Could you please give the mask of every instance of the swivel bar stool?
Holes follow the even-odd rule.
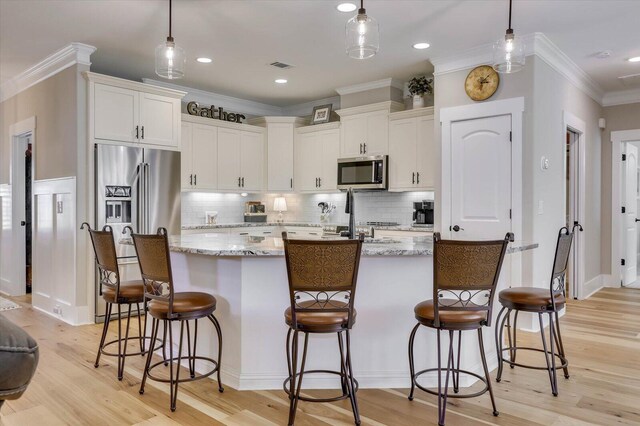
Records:
[[[179,383],[198,380],[217,373],[218,389],[220,393],[224,391],[220,377],[220,367],[222,352],[222,335],[221,328],[214,314],[217,302],[216,298],[208,293],[196,292],[175,292],[171,266],[167,233],[166,228],[159,228],[157,234],[135,234],[130,227],[125,227],[124,232],[130,231],[138,257],[144,285],[144,298],[149,300],[147,306],[148,312],[152,317],[152,340],[157,337],[159,324],[161,320],[168,329],[169,341],[169,380],[152,375],[154,369],[165,362],[161,361],[151,364],[153,352],[149,352],[147,358],[139,393],[143,394],[147,378],[157,381],[170,384],[170,410],[175,411]],[[208,318],[216,329],[218,340],[218,360],[196,355],[198,319]],[[180,322],[180,333],[177,359],[173,355],[173,333],[171,325],[175,321]],[[210,362],[213,366],[212,370],[196,376],[195,366],[196,360]],[[180,378],[180,366],[183,359],[187,360],[190,378]],[[187,346],[188,354],[186,358],[182,356],[182,349],[185,325],[187,330]],[[190,320],[194,320],[194,329],[193,349],[191,346]],[[175,376],[174,375],[174,364],[177,360]]]
[[[532,369],[548,371],[553,396],[558,396],[557,369],[563,369],[565,378],[569,379],[568,362],[565,353],[560,330],[558,312],[563,309],[566,303],[565,277],[575,228],[583,230],[581,225],[575,224],[571,233],[566,226],[559,230],[549,289],[530,287],[520,287],[505,289],[499,293],[499,301],[503,307],[499,313],[496,322],[496,342],[498,357],[498,370],[496,381],[501,382],[504,363],[508,363],[512,369],[516,366]],[[516,340],[517,320],[519,311],[537,313],[540,327],[543,349],[517,346]],[[542,352],[545,356],[546,367],[533,366],[515,362],[518,350]],[[548,314],[550,351],[548,350],[543,321],[544,313]],[[509,346],[503,348],[503,334],[506,322]],[[509,359],[505,359],[503,355],[504,351],[509,351]],[[510,318],[512,312],[515,312],[512,327]],[[556,357],[561,362],[556,366]]]
[[[445,425],[445,419],[447,398],[469,398],[479,396],[489,391],[494,416],[498,416],[487,365],[482,333],[482,326],[490,326],[493,299],[503,261],[509,241],[513,241],[513,234],[507,233],[503,240],[489,241],[468,241],[442,240],[439,233],[434,233],[433,273],[433,299],[424,301],[415,306],[414,312],[418,322],[411,332],[408,347],[411,378],[411,389],[408,399],[413,400],[415,387],[438,397],[438,425]],[[437,357],[438,367],[423,370],[416,372],[414,361],[414,343],[416,332],[421,325],[437,330]],[[477,330],[480,354],[484,371],[484,377],[460,368],[461,333],[466,330]],[[471,394],[458,394],[459,388],[460,373],[471,375],[485,384],[484,389]],[[438,387],[437,392],[424,387],[416,381],[422,374],[437,371]],[[441,367],[441,331],[448,331],[449,345],[446,368]],[[458,334],[457,355],[454,359],[454,343],[456,330]],[[452,378],[454,395],[448,395],[450,374]],[[446,371],[444,387],[442,385],[442,370]]]
[[[150,338],[144,337],[147,323],[145,315],[145,328],[141,327],[140,304],[144,302],[144,292],[142,280],[128,281],[121,282],[119,273],[118,262],[112,228],[108,225],[104,226],[101,232],[93,229],[85,222],[81,225],[81,229],[87,228],[93,244],[99,276],[99,280],[102,296],[106,303],[106,311],[102,334],[94,366],[98,368],[101,355],[118,357],[118,365],[117,372],[118,380],[122,380],[126,357],[146,354],[145,340]],[[114,303],[117,307],[118,338],[105,343]],[[138,316],[139,335],[135,337],[129,337],[132,304],[136,305]],[[121,305],[128,305],[127,319],[124,339],[122,339],[121,326]],[[127,343],[134,338],[139,340],[140,351],[127,353]],[[115,344],[119,347],[117,353],[107,351],[108,347]],[[159,345],[155,349],[162,347],[162,340]],[[155,338],[150,342],[156,342]]]
[[[289,327],[286,344],[289,376],[284,382],[283,387],[290,399],[289,426],[294,424],[298,400],[310,402],[329,402],[346,399],[350,400],[356,425],[360,425],[360,420],[356,394],[358,385],[353,376],[351,360],[350,331],[355,321],[356,313],[354,306],[355,294],[363,236],[356,240],[333,240],[329,241],[299,240],[288,240],[286,232],[282,232],[289,284],[290,307],[285,310],[285,322]],[[341,371],[319,370],[305,370],[309,334],[337,332]],[[342,394],[332,398],[313,398],[300,396],[303,375],[312,373],[325,373],[340,376]],[[300,368],[298,372],[299,333],[304,334],[304,343]]]

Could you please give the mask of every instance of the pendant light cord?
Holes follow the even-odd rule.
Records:
[[[172,0],[169,0],[169,38],[172,39]]]
[[[509,30],[513,29],[511,27],[512,9],[512,0],[509,0],[509,19],[508,28]]]

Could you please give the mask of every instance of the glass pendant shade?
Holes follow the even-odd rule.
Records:
[[[376,20],[366,15],[365,10],[361,8],[356,16],[350,19],[346,24],[346,52],[349,57],[356,59],[366,59],[374,56],[379,51],[379,26]]]
[[[493,49],[493,68],[500,73],[513,73],[519,71],[524,68],[525,62],[525,46],[521,38],[515,36],[512,30],[508,30],[506,35],[495,42]]]
[[[155,52],[155,71],[158,76],[168,79],[179,79],[185,76],[186,57],[184,49],[174,43],[176,42],[169,40],[157,46]]]

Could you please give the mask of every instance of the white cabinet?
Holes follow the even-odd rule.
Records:
[[[217,158],[218,154],[217,131],[217,127],[188,123],[182,123],[181,165],[182,189],[191,189],[212,190],[217,189]]]
[[[324,192],[337,190],[337,161],[339,154],[340,134],[337,123],[329,123],[325,125],[321,125],[314,128],[307,127],[298,129],[295,144],[295,176],[296,190],[304,192]]]
[[[405,191],[431,189],[435,188],[435,148],[434,129],[433,108],[429,107],[421,109],[403,112],[390,115],[389,128],[389,190],[396,191]]]
[[[264,156],[264,137],[263,133],[238,130],[219,127],[218,132],[218,189],[226,190],[259,191],[263,190]]]
[[[89,116],[93,139],[102,143],[135,144],[144,144],[152,147],[178,149],[180,145],[181,133],[181,111],[180,102],[185,93],[179,91],[88,72],[84,74],[89,81],[90,89]]]
[[[381,103],[349,108],[336,111],[341,116],[341,138],[340,157],[349,157],[383,155],[388,154],[389,148],[389,133],[388,129],[389,117],[389,113],[393,111],[401,110],[404,106],[396,102],[381,102]]]

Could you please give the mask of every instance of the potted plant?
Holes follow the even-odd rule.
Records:
[[[408,83],[408,88],[409,92],[413,99],[413,108],[421,108],[425,106],[425,102],[424,95],[433,95],[433,78],[429,78],[429,79],[425,76],[421,76],[412,78]]]

